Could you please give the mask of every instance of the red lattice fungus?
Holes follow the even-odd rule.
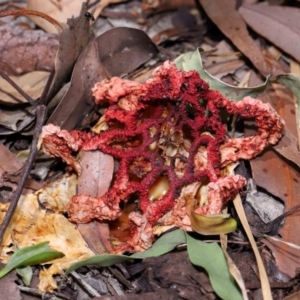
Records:
[[[120,203],[128,201],[130,195],[137,194],[139,199],[138,212],[132,212],[129,216],[131,223],[131,239],[119,247],[116,252],[127,250],[139,251],[150,247],[154,238],[152,226],[169,211],[166,221],[188,229],[190,224],[186,207],[187,201],[205,181],[208,189],[208,201],[199,208],[196,200],[193,205],[197,212],[206,215],[219,214],[228,200],[233,199],[246,182],[244,178],[238,175],[230,177],[221,175],[221,169],[227,165],[240,159],[250,159],[262,151],[267,145],[276,143],[281,135],[284,123],[270,105],[248,97],[236,103],[222,96],[218,91],[210,90],[208,84],[200,78],[196,71],[183,72],[177,69],[173,63],[167,61],[153,73],[153,78],[142,84],[115,77],[98,83],[92,90],[96,103],[108,103],[109,107],[104,116],[108,129],[99,134],[76,131],[68,132],[52,125],[44,126],[42,136],[44,152],[54,156],[59,156],[78,171],[80,171],[80,165],[72,155],[72,151],[85,150],[98,150],[111,155],[120,163],[109,191],[99,198],[93,198],[87,195],[73,196],[67,208],[71,222],[88,222],[93,219],[104,220],[114,220],[121,214]],[[247,138],[226,138],[226,126],[221,122],[220,109],[244,118],[254,118],[258,128],[255,135]],[[190,190],[194,191],[191,195]]]

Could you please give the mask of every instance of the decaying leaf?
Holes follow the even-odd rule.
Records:
[[[269,75],[270,71],[264,60],[263,56],[261,51],[250,36],[247,29],[246,24],[240,14],[236,11],[235,6],[236,5],[235,1],[229,0],[216,0],[212,1],[208,0],[200,0],[200,3],[206,12],[210,19],[214,22],[227,38],[246,56],[261,73],[265,75]]]
[[[261,85],[249,88],[240,88],[227,84],[211,75],[203,68],[201,55],[198,49],[192,52],[188,52],[179,56],[174,62],[179,69],[182,69],[187,71],[192,70],[196,70],[200,75],[202,79],[209,83],[210,88],[220,91],[224,96],[236,101],[240,101],[243,97],[250,96],[255,97],[266,89],[269,80],[267,79],[265,83]]]
[[[0,111],[0,135],[6,135],[15,133],[27,128],[32,122],[35,118],[35,108],[26,106],[26,107],[21,110],[20,109],[16,109],[9,107],[8,108],[2,107]]]
[[[275,259],[277,267],[281,270],[280,271],[286,274],[291,278],[294,278],[298,274],[298,270],[300,265],[300,254],[299,239],[297,244],[292,243],[286,241],[286,238],[278,238],[269,236],[265,236],[261,241],[270,249]],[[294,218],[299,218],[299,214],[294,216]]]
[[[87,3],[82,3],[81,11],[78,17],[74,18],[68,19],[67,24],[68,25],[59,36],[59,46],[55,61],[55,76],[50,90],[47,96],[47,101],[51,100],[69,78],[76,60],[82,51],[90,41],[91,35],[89,23],[89,19],[85,17],[87,10]]]
[[[41,95],[45,86],[49,76],[49,72],[37,71],[33,71],[35,72],[30,72],[18,77],[13,76],[9,77],[23,90],[33,99],[38,99]],[[26,99],[15,90],[7,81],[0,77],[0,103],[9,106],[15,105],[15,106],[19,104],[28,103]]]
[[[15,283],[15,282],[17,279],[16,271],[15,273],[14,271],[12,272],[0,280],[0,284],[1,296],[3,299],[7,299],[22,300],[21,294],[19,289]],[[4,265],[0,263],[0,264],[1,269]]]
[[[39,30],[24,30],[24,28],[17,26],[13,27],[9,24],[0,26],[0,68],[8,75],[19,75],[34,71],[52,71],[54,66],[54,61],[58,46],[58,42],[57,35],[48,34]]]
[[[258,33],[286,52],[291,55],[297,60],[300,61],[299,47],[298,42],[300,35],[300,28],[299,23],[300,13],[300,9],[295,7],[268,5],[267,1],[259,4],[244,5],[238,10],[249,26]]]
[[[49,119],[48,124],[53,123],[65,129],[73,129],[75,126],[90,109],[92,107],[93,99],[91,89],[95,83],[107,79],[111,76],[120,76],[134,70],[142,64],[158,53],[158,49],[148,36],[143,31],[131,28],[120,27],[109,30],[90,42],[78,59],[74,68],[70,87],[63,99]]]
[[[27,5],[27,9],[30,9],[42,12],[48,15],[54,19],[61,23],[66,23],[68,18],[72,18],[74,16],[78,16],[82,5],[82,0],[70,0],[50,1],[30,0],[25,1]],[[52,33],[57,33],[56,28],[50,23],[43,19],[33,16],[29,16],[36,24],[47,32]]]
[[[166,0],[153,0],[155,1],[147,0],[143,0],[142,8],[145,13],[162,12],[164,11],[177,9],[183,5],[189,7],[194,7],[195,3],[193,0],[183,0],[185,1],[179,0],[170,1]]]
[[[233,74],[239,68],[245,65],[245,61],[241,57],[238,52],[235,52],[232,46],[225,40],[220,41],[215,47],[217,50],[203,59],[203,66],[208,73],[215,77],[219,79],[223,76],[229,74]],[[209,51],[213,48],[209,47],[202,46],[203,51]]]
[[[104,8],[111,4],[114,4],[119,3],[127,0],[102,0],[101,2],[100,0],[98,4],[92,12],[95,19],[97,19],[99,15],[100,15]]]
[[[108,191],[113,176],[114,164],[114,160],[112,156],[103,153],[99,151],[81,151],[80,156],[80,163],[83,167],[82,172],[78,179],[78,185],[77,194],[87,194],[93,197],[99,197]],[[108,224],[96,221],[93,221],[87,224],[78,224],[78,228],[87,243],[94,252],[100,254],[112,251],[109,228]]]

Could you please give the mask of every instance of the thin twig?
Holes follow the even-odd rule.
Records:
[[[28,101],[31,105],[36,106],[36,101],[34,100],[26,93],[9,77],[0,69],[0,76],[1,76],[16,90]]]
[[[0,70],[0,75],[8,82],[24,97],[34,106],[36,106],[36,125],[34,133],[30,151],[29,156],[23,168],[21,177],[19,183],[13,196],[3,221],[0,227],[0,244],[1,244],[6,230],[16,208],[20,197],[22,193],[26,181],[36,157],[38,151],[37,146],[38,141],[43,125],[45,122],[47,114],[47,109],[45,105],[47,95],[53,79],[55,72],[56,71],[52,71],[48,79],[45,87],[41,96],[39,100],[35,101],[28,95],[14,82],[5,74]]]
[[[95,288],[94,288],[81,277],[74,271],[69,274],[80,284],[80,285],[89,295],[93,297],[97,297],[101,296]]]
[[[24,292],[28,293],[32,295],[42,297],[40,298],[44,299],[46,295],[50,295],[53,294],[58,297],[62,299],[68,300],[72,300],[74,298],[71,298],[61,293],[54,291],[53,291],[50,293],[43,292],[38,289],[36,289],[28,287],[22,286],[18,286],[19,289]]]
[[[36,126],[31,147],[29,156],[24,166],[21,177],[20,181],[10,203],[10,204],[3,221],[0,227],[0,243],[2,242],[4,235],[6,229],[12,217],[16,207],[29,173],[35,160],[38,151],[37,148],[38,139],[45,121],[47,113],[47,108],[43,105],[39,105],[36,109],[36,113],[37,117],[36,122]]]

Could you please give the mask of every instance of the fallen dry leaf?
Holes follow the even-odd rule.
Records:
[[[180,7],[184,5],[190,8],[195,7],[195,2],[192,0],[183,0],[185,1],[179,0],[175,0],[171,1],[165,0],[153,0],[155,1],[149,0],[143,0],[142,7],[143,12],[147,13],[148,14],[156,12],[156,13],[165,11],[178,9]]]
[[[112,156],[103,153],[99,151],[81,151],[80,156],[80,163],[82,167],[82,172],[78,179],[78,187],[77,194],[81,195],[82,194],[94,197],[99,197],[108,191],[113,176],[114,164],[114,160]],[[112,251],[110,240],[109,228],[108,224],[96,221],[85,224],[79,224],[78,228],[86,242],[96,254],[108,253]]]
[[[6,108],[7,107],[2,107],[0,111],[0,135],[4,135],[11,134],[18,132],[24,129],[30,125],[35,118],[35,113],[34,115],[35,108],[33,107],[28,107],[28,106],[22,109],[14,109],[10,107]]]
[[[300,9],[295,7],[279,6],[268,5],[267,2],[249,5],[244,5],[238,10],[249,26],[258,33],[289,54],[293,56],[296,60],[300,61],[300,57],[298,41],[300,36],[300,27],[299,23],[300,13]]]
[[[91,89],[96,83],[113,76],[120,76],[134,70],[148,60],[158,53],[158,49],[148,36],[143,31],[131,28],[119,27],[110,30],[106,32],[90,42],[88,46],[83,50],[76,63],[73,71],[70,88],[54,112],[48,120],[48,124],[52,123],[66,129],[74,129],[75,126],[90,109],[94,104]]]
[[[7,299],[22,300],[21,294],[19,289],[15,283],[15,282],[18,278],[16,272],[14,271],[12,272],[11,272],[6,276],[0,280],[0,286],[1,294],[0,298],[3,299]],[[4,266],[1,262],[0,264],[0,268],[1,270]]]
[[[297,130],[293,95],[290,90],[282,86],[273,84],[273,91],[269,91],[260,96],[262,100],[271,104],[286,122],[285,129],[290,134],[281,140],[276,147],[281,147],[281,156],[273,149],[266,150],[263,154],[250,161],[253,179],[259,186],[267,190],[268,192],[284,201],[285,205],[285,212],[298,204],[298,196],[300,192],[300,178],[299,167],[288,160],[294,157],[300,163],[296,153],[286,159],[282,156],[287,149],[286,147],[290,147],[289,152],[297,148]],[[287,217],[283,226],[280,231],[283,241],[292,243],[299,244],[299,235],[297,223],[298,219],[293,215]],[[286,263],[285,256],[277,254],[276,263],[280,270],[284,270]],[[294,269],[289,272],[295,272],[297,265],[294,265]],[[296,143],[288,146],[288,141]],[[288,250],[283,249],[283,253]],[[285,244],[281,245],[284,249]]]
[[[34,71],[49,71],[53,70],[54,64],[54,60],[58,47],[58,42],[57,35],[49,34],[39,30],[24,30],[24,28],[17,26],[13,27],[9,24],[0,26],[0,68],[8,75],[19,75]]]
[[[234,50],[225,39],[216,45],[217,51],[208,56],[203,59],[203,65],[206,71],[213,76],[219,79],[221,79],[223,75],[234,74],[235,71],[245,65],[245,61],[239,56],[237,52],[234,52]],[[203,47],[205,51],[210,51],[211,47],[207,48],[207,49]]]
[[[104,8],[111,4],[114,4],[126,1],[128,0],[101,0],[92,12],[95,19],[97,19],[99,15],[100,15]]]
[[[38,99],[41,95],[45,86],[49,76],[49,72],[39,71],[33,71],[17,77],[15,76],[10,76],[11,79],[24,91],[33,99]],[[0,77],[0,103],[10,106],[25,103],[29,102],[11,86],[7,81]]]
[[[55,74],[52,85],[47,96],[47,101],[51,100],[69,78],[71,74],[73,67],[79,55],[89,42],[92,35],[90,31],[89,19],[85,17],[87,10],[87,4],[83,3],[79,16],[75,18],[67,19],[67,27],[60,33],[59,38],[59,46],[55,61]]]
[[[56,20],[61,23],[66,23],[68,18],[79,15],[82,4],[82,0],[69,0],[51,1],[31,0],[27,0],[27,9],[31,10],[30,9],[45,13]],[[38,17],[30,16],[30,20],[31,19],[40,27],[49,33],[57,33],[56,28],[50,23],[43,19]]]
[[[262,55],[261,51],[258,47],[254,41],[249,35],[245,22],[239,13],[236,11],[235,6],[236,5],[235,1],[229,0],[200,0],[200,3],[209,17],[218,27],[223,33],[253,64],[262,74],[267,75],[271,73],[267,66]]]
[[[19,181],[19,176],[14,174],[21,170],[22,166],[23,168],[23,163],[7,148],[1,143],[0,144],[0,155],[1,159],[0,166],[0,186],[4,186],[9,187],[14,191]],[[42,184],[28,177],[25,184],[25,188],[30,189],[38,189],[42,187]],[[23,193],[24,194],[30,192],[24,188]]]
[[[271,250],[272,254],[275,258],[277,266],[280,270],[282,272],[286,274],[292,278],[294,278],[298,273],[297,269],[299,268],[300,264],[300,255],[299,238],[298,240],[298,244],[288,243],[285,239],[281,239],[269,236],[265,236],[265,238],[259,240],[266,245]],[[299,213],[294,215],[294,219],[299,218]]]

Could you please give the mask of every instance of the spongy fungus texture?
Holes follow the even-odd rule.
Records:
[[[153,72],[153,77],[143,84],[114,77],[96,84],[92,91],[96,102],[100,104],[107,103],[108,107],[104,116],[108,130],[98,133],[75,131],[68,132],[50,124],[44,127],[40,140],[46,153],[53,156],[58,156],[80,173],[80,165],[72,154],[79,150],[99,150],[114,157],[119,163],[118,169],[114,176],[111,187],[102,197],[94,198],[87,195],[74,196],[70,201],[67,208],[70,220],[74,222],[88,222],[94,219],[103,220],[114,220],[121,215],[120,203],[127,201],[133,193],[139,197],[138,211],[132,212],[129,216],[131,224],[131,239],[115,248],[115,252],[144,250],[151,246],[154,238],[153,225],[168,213],[165,223],[172,224],[190,230],[189,210],[193,209],[202,214],[207,215],[219,214],[229,200],[233,199],[247,181],[239,175],[230,176],[222,176],[222,169],[227,165],[240,159],[250,159],[262,151],[267,145],[276,143],[281,136],[284,122],[270,105],[249,97],[235,103],[224,97],[217,91],[211,90],[206,82],[202,80],[196,71],[185,72],[177,69],[173,63],[167,61]],[[255,119],[257,130],[254,136],[243,138],[228,138],[226,128],[221,119],[221,110],[243,117]],[[196,195],[197,189],[206,184],[207,199],[199,205]],[[166,187],[159,195],[155,191],[161,181]]]

